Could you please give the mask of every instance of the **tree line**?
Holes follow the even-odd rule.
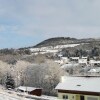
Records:
[[[1,49],[0,51],[0,55],[9,55],[7,54],[12,55],[19,55],[17,54],[22,55],[28,54],[29,56],[31,53],[32,52],[28,49],[22,48],[16,49],[10,48],[12,49],[4,48],[6,49]]]
[[[26,61],[20,61],[22,60],[18,61],[14,64],[8,64],[4,62],[0,61],[0,84],[4,85],[5,87],[9,89],[9,88],[13,89],[19,86],[27,86],[43,88],[43,94],[50,95],[56,95],[56,93],[55,88],[58,83],[59,83],[61,76],[65,74],[65,71],[61,69],[59,65],[50,60],[48,60],[43,63],[37,64],[33,64]]]
[[[68,57],[73,57],[71,56],[76,57],[89,56],[91,58],[95,57],[99,57],[100,55],[100,48],[96,47],[95,47],[90,50],[77,49],[71,48],[69,48],[74,50],[72,51],[64,48],[64,50],[63,48],[61,52],[63,56]]]

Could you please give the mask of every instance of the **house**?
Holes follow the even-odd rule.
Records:
[[[99,75],[100,73],[100,68],[98,66],[97,68],[93,68],[88,71],[89,74],[94,75]]]
[[[61,57],[61,59],[62,59],[64,63],[69,63],[69,58],[67,57]]]
[[[70,57],[70,60],[78,63],[79,59],[79,57]]]
[[[66,79],[62,79],[64,80],[58,84],[55,89],[57,90],[58,94],[58,99],[65,100],[100,100],[100,77],[93,77],[87,76],[89,77],[66,77]]]
[[[27,93],[32,95],[41,96],[42,92],[42,89],[40,88],[31,87],[23,86],[19,86],[17,89],[17,91],[22,92],[27,92]]]
[[[82,65],[87,65],[87,59],[82,58],[78,60],[78,63]]]
[[[73,61],[74,61],[81,64],[87,64],[87,57],[80,57],[82,58],[78,57],[70,57],[70,60]]]
[[[82,56],[82,59],[88,59],[88,57],[86,57]]]
[[[69,59],[66,57],[61,57],[61,59],[59,60],[55,60],[55,62],[61,65],[68,63],[69,63]]]
[[[92,60],[89,61],[89,62],[92,66],[96,65],[100,65],[100,61]]]
[[[55,60],[55,62],[61,65],[63,64],[63,60]]]

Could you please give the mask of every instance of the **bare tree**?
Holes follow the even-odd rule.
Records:
[[[26,74],[25,73],[28,65],[29,67],[30,63],[26,61],[20,61],[22,60],[18,61],[17,62],[16,64],[12,66],[11,71],[12,69],[11,73],[14,78],[15,82],[16,87],[17,86],[22,85],[24,85],[25,81],[26,80],[24,80],[26,76],[25,77]]]
[[[5,82],[5,80],[7,73],[10,73],[10,65],[2,61],[0,61],[0,82],[3,86]]]
[[[45,61],[45,63],[37,64],[32,64],[30,67],[29,65],[27,70],[26,70],[28,82],[27,80],[26,83],[27,84],[30,86],[39,87],[43,88],[43,92],[46,94],[50,95],[54,95],[55,93],[54,89],[57,84],[59,83],[61,76],[65,74],[65,71],[61,69],[59,65],[54,62],[50,60],[46,60],[48,61]]]

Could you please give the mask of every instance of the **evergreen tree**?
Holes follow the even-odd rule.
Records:
[[[8,90],[9,88],[14,89],[15,87],[15,82],[11,75],[7,75],[7,76],[6,80],[5,85]]]

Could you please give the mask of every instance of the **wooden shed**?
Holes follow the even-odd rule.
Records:
[[[25,86],[19,86],[17,89],[17,91],[23,92],[27,92],[27,93],[32,95],[41,96],[42,94],[42,88],[29,87]]]

